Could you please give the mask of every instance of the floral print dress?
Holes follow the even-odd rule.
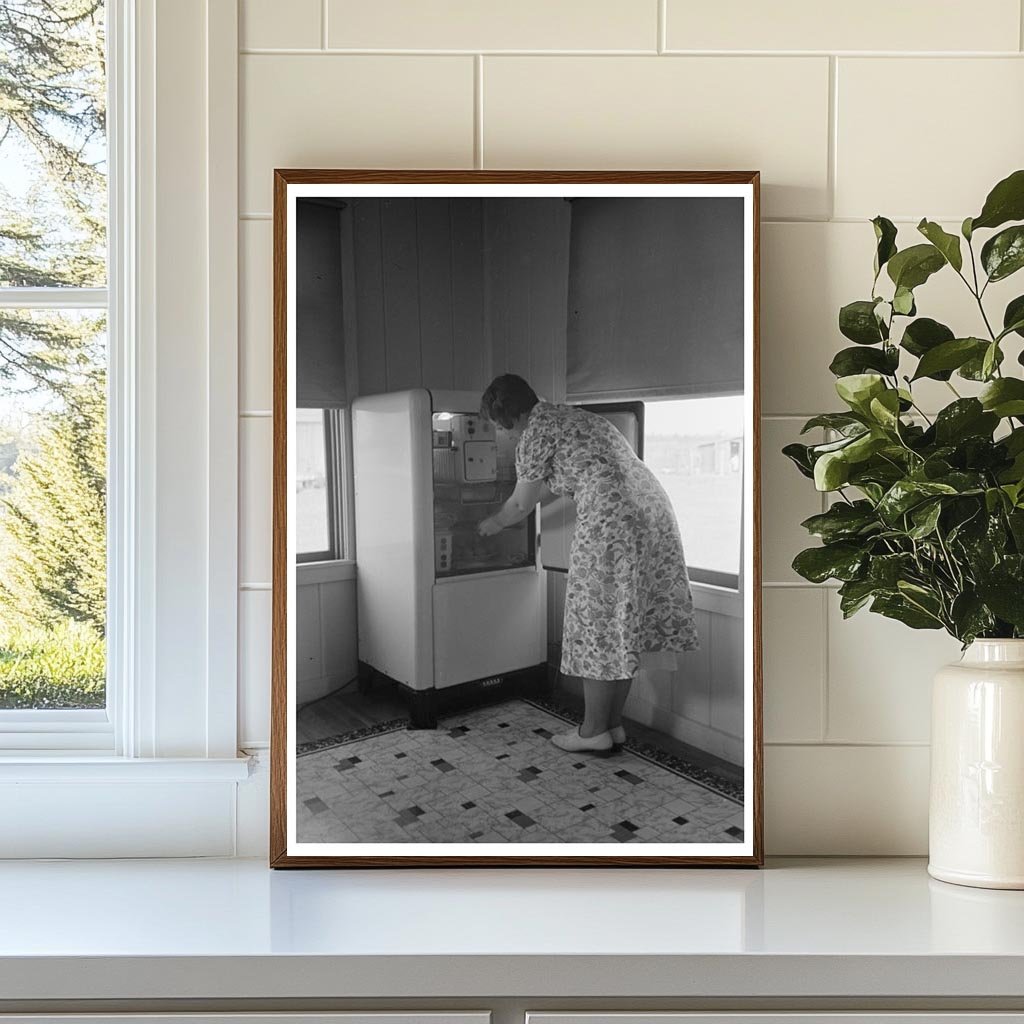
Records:
[[[577,505],[577,520],[570,553],[564,615],[561,671],[567,675],[607,680],[631,678],[639,667],[641,654],[657,651],[681,652],[698,648],[691,592],[677,520],[669,498],[651,470],[635,455],[622,433],[604,417],[576,407],[540,402],[533,408],[516,448],[516,473],[521,481],[544,481],[554,494],[570,497]]]

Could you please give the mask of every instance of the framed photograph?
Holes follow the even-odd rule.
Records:
[[[276,867],[761,865],[763,859],[758,420],[759,172],[560,172],[301,170],[275,171],[271,865]]]

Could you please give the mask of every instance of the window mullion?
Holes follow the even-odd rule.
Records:
[[[51,287],[29,288],[0,287],[0,308],[33,309],[106,309],[108,305],[108,288]]]

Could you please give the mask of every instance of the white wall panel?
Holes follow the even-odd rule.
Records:
[[[838,60],[837,129],[836,216],[869,217],[884,211],[888,217],[957,221],[980,212],[984,196],[997,181],[1020,166],[1024,144],[1024,62],[1016,58],[973,59],[945,57],[901,59],[853,58]],[[896,108],[910,116],[907,128],[916,140],[928,140],[924,145],[879,137],[880,119]],[[936,153],[946,154],[937,164]]]
[[[329,46],[339,48],[361,48],[503,50],[613,49],[655,51],[657,43],[658,0],[561,0],[555,5],[546,0],[519,0],[513,6],[468,0],[447,0],[442,18],[436,5],[425,4],[420,0],[328,0]]]
[[[240,555],[239,578],[241,583],[269,583],[271,579],[272,503],[272,419],[268,416],[242,418],[240,426],[240,470],[239,549]]]
[[[667,0],[666,21],[668,50],[691,50],[695,49],[771,51],[818,50],[841,51],[1016,50],[1018,46],[1019,8],[1017,0],[990,0],[980,7],[958,3],[937,3],[933,0],[911,0],[895,5],[885,0],[867,0],[856,5],[828,4],[827,13],[818,0],[791,0],[770,4],[752,4],[747,0],[719,0],[715,4],[695,3],[690,0]]]
[[[573,167],[590,168],[761,169],[763,213],[772,216],[824,217],[828,210],[828,62],[826,58],[714,58],[497,57],[484,59],[484,158],[487,168]]]
[[[825,599],[836,600],[830,591],[809,585],[805,587],[765,588],[762,595],[763,631],[764,732],[766,742],[818,742],[822,737],[826,637]]]
[[[269,411],[272,405],[272,224],[270,220],[242,220],[240,225],[239,382],[239,406],[242,411]]]
[[[266,744],[270,739],[270,693],[269,688],[271,644],[271,590],[262,590],[243,590],[239,596],[239,745],[244,750],[251,744]]]
[[[300,48],[319,49],[322,41],[321,26],[322,0],[287,0],[286,17],[282,17],[282,0],[240,0],[239,13],[240,47],[245,48]]]
[[[473,61],[471,57],[419,57],[274,54],[241,56],[241,210],[247,213],[272,211],[273,170],[277,167],[460,167],[473,166]]]

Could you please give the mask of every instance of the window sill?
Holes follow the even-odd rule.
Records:
[[[0,756],[0,783],[43,782],[188,782],[237,782],[246,780],[251,772],[251,759],[247,757],[225,758],[129,758],[106,755],[85,755],[80,750],[64,753],[19,753]]]
[[[699,582],[691,581],[691,590],[696,608],[707,612],[739,618],[743,617],[743,594],[739,591]]]
[[[302,586],[352,580],[356,579],[356,561],[348,559],[330,561],[298,563],[296,567],[296,586]]]

